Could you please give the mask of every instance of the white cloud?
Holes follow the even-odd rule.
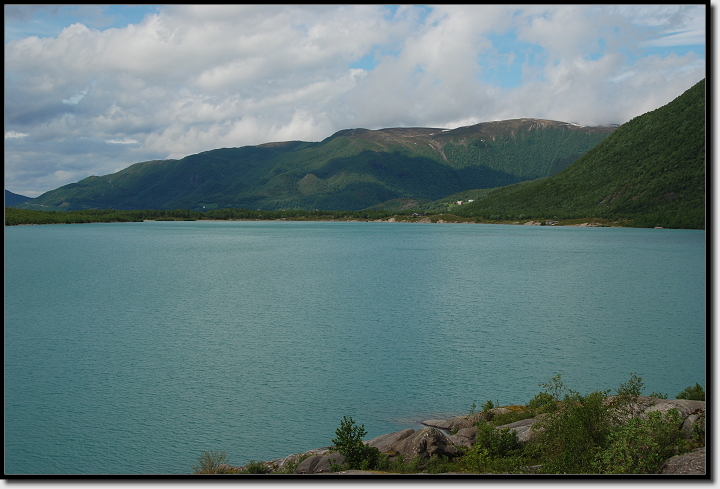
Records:
[[[5,104],[6,148],[6,165],[24,181],[22,191],[50,190],[80,175],[105,174],[145,159],[178,157],[220,147],[239,146],[282,140],[320,140],[343,128],[409,126],[455,127],[472,123],[518,117],[541,117],[590,124],[620,123],[668,102],[705,76],[704,50],[676,49],[704,42],[705,9],[701,6],[467,5],[386,8],[378,5],[198,6],[174,5],[151,11],[135,24],[101,30],[79,22],[70,23],[54,37],[26,37],[5,42]],[[515,84],[487,83],[482,79],[493,66],[477,64],[487,58],[508,61],[502,66],[515,76]],[[492,39],[507,34],[542,54],[542,61],[530,66],[516,46],[507,45],[501,54]],[[372,70],[353,69],[349,66],[368,55],[377,62]],[[32,17],[34,10],[23,10],[18,18]],[[21,169],[38,168],[32,175]],[[675,51],[661,52],[670,45]]]

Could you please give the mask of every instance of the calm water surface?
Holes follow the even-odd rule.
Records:
[[[367,427],[368,438],[410,427],[418,429],[420,420],[468,413],[473,402],[527,403],[554,374],[561,373],[567,386],[580,392],[616,388],[634,372],[644,379],[647,394],[654,391],[675,395],[695,381],[705,385],[705,231],[481,225],[301,222],[150,222],[142,223],[5,227],[5,472],[48,474],[188,474],[203,450],[226,450],[233,465],[274,458],[328,445],[344,415]]]

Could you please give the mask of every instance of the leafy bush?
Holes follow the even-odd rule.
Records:
[[[436,474],[459,471],[460,467],[456,462],[443,455],[434,455],[424,464],[424,468],[423,472],[431,474]]]
[[[676,397],[678,399],[694,400],[705,401],[705,392],[702,386],[697,383],[693,386],[686,387],[683,391],[679,393]]]
[[[462,459],[462,465],[464,470],[474,473],[516,473],[521,471],[521,467],[526,465],[522,452],[522,446],[515,431],[508,428],[499,430],[484,422],[479,422],[477,426],[476,443],[466,452]]]
[[[527,406],[528,410],[540,410],[543,408],[547,409],[551,406],[554,406],[554,400],[552,395],[547,392],[541,392],[536,395],[528,402]]]
[[[499,407],[499,402],[495,403],[491,400],[489,400],[482,404],[482,415],[485,420],[489,420],[493,418],[494,414],[492,411],[494,408]]]
[[[402,455],[400,455],[393,461],[389,463],[389,471],[399,473],[421,473],[424,469],[423,459],[419,456],[415,456],[406,461]]]
[[[524,456],[541,464],[541,472],[559,474],[607,473],[622,474],[655,473],[664,460],[689,448],[680,426],[683,420],[675,408],[664,415],[659,412],[651,412],[641,417],[641,408],[637,401],[643,390],[642,378],[633,373],[628,382],[620,384],[616,395],[609,404],[605,398],[610,391],[595,391],[585,396],[571,390],[558,405],[557,411],[551,413],[538,424],[542,429],[534,441],[525,445]],[[559,374],[549,383],[540,385],[546,387],[546,395],[538,395],[535,404],[540,405],[550,397],[555,397],[564,390]],[[693,425],[694,444],[701,443],[704,426],[698,419],[697,427]]]
[[[541,422],[544,430],[539,437],[539,448],[545,459],[541,470],[546,473],[574,474],[593,473],[593,465],[594,457],[598,450],[604,447],[606,438],[611,431],[611,418],[609,414],[609,408],[604,401],[607,392],[595,391],[585,396],[571,390],[565,397],[559,410]]]
[[[220,466],[228,463],[228,457],[226,451],[204,451],[198,458],[198,464],[192,467],[194,474],[215,474],[220,473],[219,468]]]
[[[538,386],[545,388],[544,393],[549,396],[554,403],[560,401],[565,391],[564,382],[562,381],[562,377],[560,373],[557,373],[549,382],[545,383],[539,383]]]
[[[508,428],[499,430],[486,423],[481,422],[477,424],[476,441],[472,448],[485,448],[491,456],[500,457],[508,455],[521,448],[516,432]]]
[[[616,420],[621,422],[640,414],[643,409],[637,402],[638,397],[642,394],[644,384],[641,377],[637,376],[636,373],[631,373],[631,377],[627,383],[622,383],[617,390],[617,394],[615,398],[613,407]]]
[[[301,462],[312,456],[311,453],[304,453],[292,461],[287,463],[281,470],[276,473],[284,474],[294,474],[297,468]]]
[[[537,412],[533,410],[528,409],[520,411],[512,411],[512,412],[495,415],[489,422],[492,426],[499,426],[512,423],[518,421],[535,417],[537,414]]]
[[[697,421],[692,424],[691,434],[692,436],[692,440],[687,448],[690,449],[705,446],[705,416],[704,414],[699,417]]]
[[[340,426],[335,432],[337,436],[332,441],[335,447],[334,449],[345,457],[344,465],[351,470],[366,470],[374,468],[377,465],[380,453],[377,448],[368,446],[363,443],[362,439],[367,433],[363,425],[357,426],[352,418],[344,416]]]
[[[676,409],[672,409],[664,415],[657,411],[649,412],[646,419],[637,417],[630,419],[624,426],[620,426],[608,435],[608,447],[600,451],[595,466],[601,473],[618,474],[645,474],[656,473],[662,463],[679,452],[679,445],[683,438],[683,432],[677,428],[682,423],[682,419]]]

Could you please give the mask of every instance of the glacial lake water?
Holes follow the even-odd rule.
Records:
[[[5,227],[5,474],[189,474],[202,451],[225,450],[234,466],[330,445],[343,416],[350,416],[368,431],[366,439],[407,428],[419,429],[421,420],[466,414],[474,403],[525,404],[542,389],[538,385],[560,372],[567,387],[584,393],[618,387],[635,373],[643,378],[646,392],[676,394],[696,382],[706,386],[705,231],[688,230],[441,224],[302,222],[204,222],[200,221],[28,226]]]

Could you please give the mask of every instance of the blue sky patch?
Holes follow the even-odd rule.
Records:
[[[360,59],[350,64],[350,68],[355,69],[362,69],[368,71],[372,71],[380,61],[376,60],[374,54],[371,53],[364,56]]]
[[[92,29],[104,30],[110,28],[121,28],[131,24],[136,24],[142,21],[146,15],[157,12],[161,7],[156,5],[6,5],[4,10],[5,18],[5,43],[30,36],[36,36],[40,38],[56,37],[68,26],[76,23],[80,23]]]
[[[500,35],[492,34],[488,36],[494,46],[492,51],[481,53],[476,60],[479,66],[479,79],[483,82],[504,88],[515,88],[521,85],[528,76],[532,78],[535,70],[534,78],[542,78],[542,69],[546,61],[546,53],[544,48],[534,44],[517,40],[517,33],[513,30]]]

